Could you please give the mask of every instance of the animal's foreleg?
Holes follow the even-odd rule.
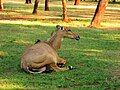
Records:
[[[58,57],[58,63],[65,64],[66,64],[66,60],[65,60],[62,58]]]
[[[59,68],[56,63],[52,63],[54,64],[50,64],[51,68],[55,71],[57,72],[58,71],[65,71],[70,69],[68,68],[64,68],[66,67],[62,68]]]

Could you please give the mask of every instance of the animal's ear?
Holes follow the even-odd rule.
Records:
[[[57,30],[64,30],[64,27],[59,25],[56,25]]]

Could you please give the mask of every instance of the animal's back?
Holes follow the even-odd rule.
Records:
[[[46,57],[50,55],[56,58],[57,58],[57,54],[55,50],[48,44],[44,42],[40,42],[40,43],[34,45],[27,49],[23,55],[22,54],[21,61],[30,62],[28,63],[35,62],[39,62],[37,61],[42,62],[46,59]]]

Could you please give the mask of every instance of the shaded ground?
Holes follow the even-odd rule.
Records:
[[[0,20],[14,20],[18,19],[23,20],[49,20],[54,21],[63,19],[62,18],[62,8],[61,1],[57,1],[56,3],[56,1],[50,2],[50,11],[48,12],[49,11],[44,11],[44,1],[40,2],[38,10],[38,15],[33,15],[31,14],[33,9],[33,5],[32,4],[28,5],[24,4],[24,3],[22,0],[21,2],[15,1],[7,0],[9,1],[4,3],[5,10],[6,11],[2,12],[1,11]],[[90,3],[92,2],[80,2],[82,3],[78,6],[74,6],[72,1],[67,3],[68,10],[68,14],[69,18],[73,21],[80,21],[76,23],[79,23],[83,25],[84,26],[90,25],[89,24],[93,16],[97,3],[96,2]],[[119,26],[120,22],[120,8],[119,10],[120,5],[118,4],[109,4],[107,8],[106,12],[103,19],[103,23],[104,27],[111,27],[120,28]]]

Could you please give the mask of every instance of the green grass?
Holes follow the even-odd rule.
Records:
[[[50,90],[119,90],[120,88],[120,29],[119,27],[115,28],[115,27],[111,29],[108,25],[109,24],[114,26],[114,21],[113,23],[112,20],[109,22],[108,21],[101,23],[106,27],[101,29],[86,28],[85,25],[86,26],[90,23],[90,19],[88,18],[87,17],[85,21],[81,16],[80,21],[74,20],[68,23],[62,22],[61,20],[57,19],[53,20],[49,19],[41,19],[38,15],[34,16],[26,12],[31,8],[29,8],[25,10],[25,8],[24,4],[19,4],[21,8],[18,8],[16,12],[12,12],[16,10],[12,9],[13,11],[9,11],[11,10],[9,4],[7,3],[5,7],[5,11],[0,15],[0,17],[4,17],[0,20],[0,89],[27,89]],[[61,72],[55,72],[44,74],[46,73],[40,74],[34,74],[36,75],[26,73],[20,69],[20,58],[22,54],[25,50],[28,47],[34,44],[34,42],[38,39],[42,40],[46,40],[50,37],[50,33],[54,30],[55,30],[55,25],[58,24],[66,26],[71,26],[71,29],[75,32],[79,34],[81,38],[80,41],[76,41],[68,39],[64,39],[61,49],[58,52],[59,56],[63,57],[64,58],[68,61],[66,66],[71,65],[77,68],[77,69],[69,71]],[[58,10],[58,14],[54,15],[54,17],[59,16],[61,12],[59,11]],[[17,17],[21,17],[21,15],[27,17],[25,18],[19,18]],[[52,13],[54,11],[49,11],[51,12],[46,12],[46,14]],[[117,20],[119,22],[115,22],[118,26],[120,20]],[[44,12],[40,11],[42,14],[42,16],[44,16]],[[11,4],[12,8],[13,8],[14,8],[13,4]],[[75,10],[72,7],[72,9],[68,8],[71,10]],[[91,17],[91,14],[88,14],[89,17]],[[26,13],[20,11],[24,11],[24,9]],[[114,17],[110,14],[110,17]],[[76,9],[79,10],[81,9]],[[116,12],[118,11],[113,11]]]

